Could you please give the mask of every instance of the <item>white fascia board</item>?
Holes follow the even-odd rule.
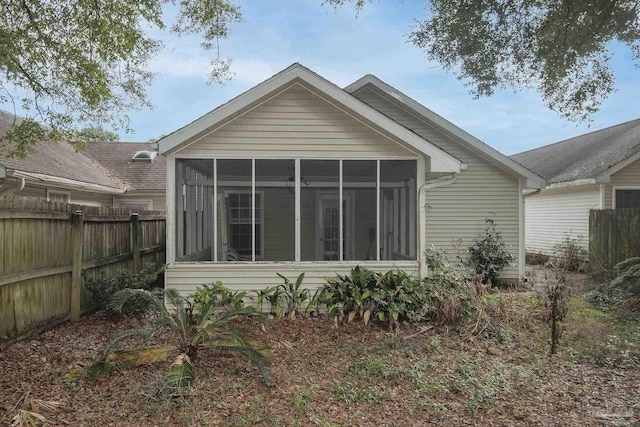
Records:
[[[350,93],[354,93],[365,86],[369,84],[375,87],[392,98],[400,102],[420,116],[468,144],[470,148],[479,153],[489,160],[498,164],[511,171],[521,178],[526,178],[525,184],[526,188],[544,188],[546,184],[546,180],[488,145],[444,118],[432,111],[403,93],[374,76],[369,74],[346,87],[344,90]]]
[[[431,171],[436,172],[457,172],[461,170],[462,162],[384,115],[333,84],[297,63],[290,67],[272,77],[184,127],[158,141],[160,154],[173,154],[179,149],[181,144],[205,132],[226,118],[259,101],[263,98],[297,79],[303,81],[320,92],[328,98],[354,112],[367,121],[431,158]]]
[[[577,180],[560,182],[556,183],[552,183],[545,187],[545,189],[555,189],[568,188],[587,185],[593,185],[598,182],[594,179],[579,179]]]
[[[118,195],[126,193],[126,189],[113,188],[97,184],[87,183],[79,181],[58,177],[30,172],[16,171],[12,171],[11,176],[39,182],[53,184],[57,187],[68,189]]]
[[[595,180],[598,183],[610,183],[612,175],[620,171],[631,164],[639,160],[640,160],[640,151],[627,158],[608,169],[604,172],[596,177]]]

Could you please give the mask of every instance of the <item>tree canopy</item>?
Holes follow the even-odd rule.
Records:
[[[94,126],[87,126],[77,131],[74,136],[78,140],[84,142],[93,142],[97,141],[102,142],[113,142],[117,141],[121,138],[117,133],[103,129],[102,127]]]
[[[603,101],[615,90],[614,75],[610,62],[613,56],[612,42],[618,42],[629,47],[635,62],[640,58],[640,35],[639,4],[637,0],[493,0],[471,1],[449,0],[427,0],[430,12],[429,17],[417,19],[408,37],[409,41],[424,51],[428,59],[438,62],[442,67],[455,73],[459,79],[464,80],[475,97],[491,96],[497,88],[527,88],[536,90],[548,107],[570,121],[587,121],[600,107]],[[336,8],[350,2],[359,10],[372,0],[324,0]]]
[[[203,36],[202,49],[213,51],[210,76],[211,80],[221,82],[229,77],[229,59],[221,59],[218,41],[228,35],[230,24],[241,19],[240,9],[230,0],[135,0],[121,1],[99,0],[91,1],[71,0],[0,0],[2,15],[0,22],[0,102],[28,111],[25,120],[16,120],[12,129],[0,138],[12,144],[11,154],[24,158],[33,142],[44,139],[59,140],[70,137],[78,123],[102,123],[114,128],[128,130],[127,111],[149,106],[146,89],[155,75],[147,70],[149,62],[162,48],[160,40],[149,35],[152,30],[166,30],[178,35],[199,34]],[[168,23],[163,15],[163,6],[173,3],[177,8],[176,19]]]

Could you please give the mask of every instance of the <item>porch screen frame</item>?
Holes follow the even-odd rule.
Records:
[[[218,160],[251,160],[252,228],[252,250],[251,261],[240,261],[236,263],[256,263],[256,251],[255,214],[256,202],[255,197],[256,191],[255,160],[293,160],[295,167],[295,181],[294,185],[295,201],[294,237],[295,243],[295,263],[322,263],[331,264],[337,261],[301,261],[301,173],[300,166],[302,160],[339,160],[339,206],[342,207],[343,199],[343,160],[356,161],[376,161],[376,180],[375,184],[376,196],[376,256],[374,261],[360,260],[344,261],[344,251],[343,208],[339,209],[339,262],[357,263],[376,262],[381,262],[380,244],[381,240],[380,214],[382,185],[380,174],[380,161],[391,161],[410,160],[416,162],[416,183],[424,182],[425,177],[419,175],[425,171],[423,158],[413,156],[382,158],[361,157],[357,158],[314,158],[292,157],[249,157],[231,156],[205,157],[199,156],[175,157],[169,156],[167,166],[170,171],[168,175],[170,179],[167,189],[167,199],[173,199],[169,210],[174,217],[177,207],[176,201],[179,186],[175,184],[177,162],[199,159],[208,159],[212,161],[213,167],[214,200],[213,207],[213,252],[212,261],[203,261],[199,263],[218,264],[227,263],[226,260],[219,260],[218,249],[220,233],[218,227],[218,206],[217,202],[219,193],[218,186]],[[414,209],[413,218],[415,223],[410,225],[416,232],[422,232],[423,226],[419,223],[425,218],[422,209]],[[264,199],[264,193],[261,197],[261,244],[263,257],[265,240]],[[409,261],[420,261],[420,245],[423,240],[423,236],[415,234],[415,258]],[[173,247],[179,242],[179,235],[176,220],[171,220],[170,225],[173,229],[171,234],[175,240]],[[180,261],[176,259],[176,253],[172,250],[171,259],[167,259],[169,263],[189,263],[189,261]],[[416,199],[412,206],[418,206],[420,190],[418,185],[416,189]],[[291,261],[280,261],[272,264],[291,263]]]

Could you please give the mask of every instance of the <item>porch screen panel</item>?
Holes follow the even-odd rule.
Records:
[[[291,159],[270,160],[266,159],[255,159],[255,179],[256,193],[262,200],[262,216],[260,220],[264,238],[262,242],[262,252],[261,260],[270,261],[295,261],[295,161]]]
[[[185,160],[179,158],[176,162],[176,257],[177,261],[211,261],[213,257],[213,208],[214,200],[213,161],[203,159]]]
[[[376,198],[377,170],[377,161],[344,160],[343,165],[343,199],[345,203],[345,214],[344,219],[346,252],[344,260],[377,260],[376,246],[377,218],[376,211],[377,202]]]
[[[340,257],[340,240],[339,181],[339,160],[306,160],[302,159],[300,163],[300,220],[301,238],[300,249],[302,261],[338,261]]]
[[[380,223],[381,237],[380,242],[381,260],[413,260],[417,259],[416,247],[417,243],[416,228],[417,230],[416,184],[417,162],[410,160],[380,161]]]
[[[262,195],[258,193],[255,197],[255,230],[253,226],[252,213],[254,209],[252,186],[253,178],[252,160],[246,159],[217,159],[218,207],[218,232],[219,246],[218,261],[251,261],[254,233],[255,231],[255,239],[256,261],[262,258],[262,233],[264,229],[262,222]]]

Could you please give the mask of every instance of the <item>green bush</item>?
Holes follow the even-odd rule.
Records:
[[[485,221],[485,232],[475,240],[473,245],[469,249],[469,265],[474,267],[476,273],[482,275],[482,283],[485,284],[489,283],[493,286],[500,286],[500,271],[510,263],[514,262],[515,258],[512,253],[508,250],[501,233],[496,230],[495,221],[489,217]]]
[[[426,256],[430,271],[429,277],[418,279],[400,271],[391,271],[384,273],[376,273],[358,266],[351,270],[349,275],[339,275],[328,281],[320,291],[319,302],[327,306],[329,316],[333,318],[335,323],[349,323],[356,319],[361,319],[367,325],[371,319],[387,323],[390,329],[398,329],[402,322],[417,322],[428,320],[454,325],[460,324],[469,319],[477,320],[480,313],[484,313],[486,305],[482,292],[478,290],[475,284],[466,280],[462,273],[448,264],[443,255],[434,249],[427,249]]]
[[[193,302],[194,310],[197,312],[201,311],[203,307],[211,305],[221,310],[228,311],[240,310],[245,306],[244,302],[247,292],[233,292],[224,286],[220,280],[216,282],[199,286],[191,298]]]
[[[123,289],[142,289],[149,290],[158,287],[158,282],[165,265],[159,264],[148,263],[143,265],[140,271],[136,273],[131,270],[121,270],[115,277],[108,277],[103,273],[96,275],[94,278],[85,271],[83,273],[83,283],[85,287],[91,294],[91,303],[100,308],[104,308],[107,303],[115,293]],[[128,302],[123,311],[124,314],[131,314],[144,312],[149,305],[142,299],[135,298]]]

